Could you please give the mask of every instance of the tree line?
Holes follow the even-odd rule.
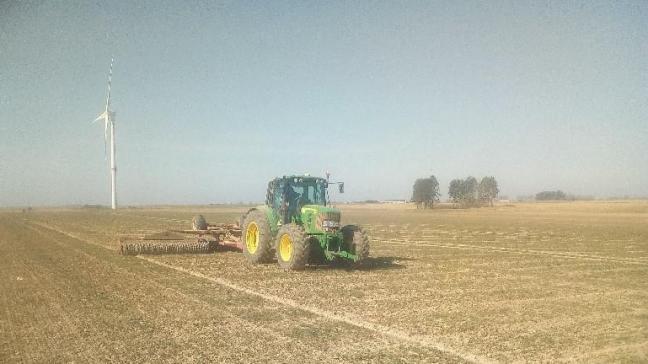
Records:
[[[566,200],[567,196],[564,192],[560,190],[555,190],[557,191],[543,191],[536,194],[535,198],[537,201],[558,200]]]
[[[470,207],[484,205],[488,205],[493,206],[493,201],[498,195],[499,191],[496,179],[492,176],[483,177],[479,183],[475,177],[470,176],[465,179],[455,179],[450,182],[448,194],[451,201],[465,207]],[[412,197],[411,201],[416,203],[417,208],[433,208],[434,202],[439,202],[440,194],[438,181],[434,175],[429,177],[417,179],[414,184]]]

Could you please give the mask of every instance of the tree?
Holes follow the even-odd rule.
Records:
[[[478,187],[479,199],[482,203],[487,203],[491,206],[493,206],[493,199],[496,198],[499,192],[497,182],[493,176],[486,176],[488,177],[483,177]]]
[[[476,206],[483,202],[489,201],[492,207],[492,200],[498,195],[499,191],[495,177],[483,177],[480,183],[475,177],[469,176],[465,180],[459,179],[455,179],[450,182],[448,195],[454,203],[460,203],[464,207]]]
[[[425,208],[433,208],[433,204],[436,200],[438,203],[440,194],[439,191],[439,184],[435,176],[431,176],[428,178],[417,179],[413,187],[413,192],[412,201],[416,203],[418,209],[422,206]]]
[[[475,177],[470,176],[463,182],[462,195],[462,199],[463,203],[467,206],[472,206],[476,205],[477,197],[478,185],[479,185]]]
[[[433,208],[433,203],[435,202],[439,202],[439,198],[441,195],[439,189],[439,185],[438,181],[434,175],[431,175],[426,181],[427,190],[429,190],[430,191],[428,203],[430,208]]]
[[[426,193],[424,183],[424,179],[417,179],[414,184],[413,189],[412,201],[416,203],[417,208],[420,208],[423,203],[426,199]]]
[[[462,200],[463,180],[459,179],[454,179],[450,182],[448,194],[453,203],[458,203]]]
[[[539,193],[536,194],[536,200],[540,201],[553,200],[565,200],[567,196],[566,195],[563,191],[557,190],[555,191],[543,191]]]

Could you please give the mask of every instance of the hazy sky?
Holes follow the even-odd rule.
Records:
[[[262,201],[268,179],[278,175],[309,172],[319,176],[329,169],[335,178],[346,181],[345,200],[408,198],[415,178],[436,174],[445,200],[449,181],[457,177],[494,175],[503,194],[512,197],[552,188],[585,195],[648,195],[648,2],[565,2],[561,1],[419,2],[314,2],[84,1],[0,1],[0,206],[95,203],[110,204],[109,168],[104,158],[103,126],[90,123],[103,109],[110,56],[114,54],[113,107],[116,112],[119,203],[126,204]]]

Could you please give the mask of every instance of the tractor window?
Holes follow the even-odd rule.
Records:
[[[305,186],[306,192],[303,197],[305,204],[325,205],[325,193],[323,185],[320,183],[313,183]]]
[[[297,181],[293,181],[277,183],[273,196],[273,206],[276,208],[280,208],[284,202],[288,205],[293,203],[297,206],[301,206],[309,204],[318,205],[326,205],[326,184],[318,181],[306,181],[301,180]]]
[[[283,200],[283,194],[282,192],[285,184],[282,181],[281,183],[277,183],[274,187],[273,195],[273,199],[272,204],[273,202],[273,208],[277,209],[281,208]]]
[[[296,183],[282,183],[281,186],[282,193],[279,202],[280,206],[284,201],[290,209],[294,209],[298,205],[301,203],[304,193],[305,188],[302,184]]]
[[[298,196],[303,196],[304,190],[304,186],[296,185],[291,185],[291,187],[295,194],[300,195]]]

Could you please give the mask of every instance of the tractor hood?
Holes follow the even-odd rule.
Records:
[[[306,205],[301,208],[301,212],[305,222],[308,226],[307,229],[313,232],[318,231],[332,231],[340,228],[341,214],[339,209],[320,205]]]
[[[318,205],[304,205],[301,209],[302,214],[324,214],[337,215],[337,220],[339,221],[340,214],[340,210],[336,208]]]

